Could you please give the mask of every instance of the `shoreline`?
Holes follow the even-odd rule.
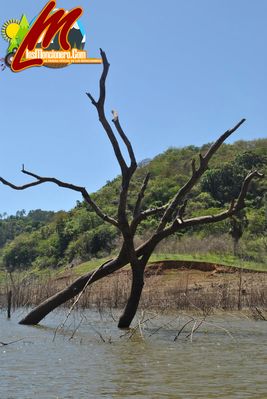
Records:
[[[207,262],[165,260],[150,263],[146,271],[145,285],[140,305],[143,309],[174,310],[195,310],[205,313],[219,310],[226,311],[260,308],[263,313],[267,310],[267,272],[250,270],[224,266]],[[7,281],[5,285],[0,286],[0,308],[6,308],[7,302],[7,293],[12,290],[12,308],[35,306],[70,284],[77,276],[75,268],[65,270],[61,275],[41,277],[31,276],[27,278],[17,275],[12,281]],[[130,270],[122,269],[89,287],[79,301],[77,309],[88,309],[92,308],[103,309],[120,309],[124,307],[131,287],[131,275]],[[71,301],[65,305],[70,306]]]

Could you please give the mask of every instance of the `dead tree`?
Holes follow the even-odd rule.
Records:
[[[76,191],[82,195],[83,199],[102,220],[115,226],[121,233],[123,240],[118,256],[99,267],[96,271],[84,275],[76,280],[69,286],[43,302],[29,313],[20,323],[31,325],[39,323],[45,316],[60,305],[74,297],[82,291],[86,284],[90,284],[112,273],[130,263],[132,274],[132,283],[130,295],[125,308],[117,326],[123,328],[129,327],[136,313],[144,284],[144,271],[150,257],[158,243],[167,237],[186,228],[222,221],[234,215],[245,207],[245,197],[252,179],[264,176],[257,171],[250,172],[245,178],[238,198],[232,200],[229,208],[215,215],[210,215],[199,217],[185,218],[186,199],[189,193],[207,169],[210,160],[220,147],[224,141],[244,123],[245,119],[241,120],[237,125],[227,131],[219,137],[204,155],[199,154],[198,162],[192,160],[192,171],[191,176],[170,201],[163,206],[157,208],[143,209],[143,200],[150,177],[149,173],[145,178],[139,192],[133,212],[129,215],[128,205],[127,207],[129,186],[137,167],[137,163],[132,146],[121,125],[117,113],[113,110],[113,127],[108,120],[105,113],[106,81],[109,69],[109,64],[105,53],[101,49],[101,54],[103,62],[103,70],[100,80],[100,92],[98,101],[90,93],[86,93],[96,110],[100,121],[110,141],[121,170],[121,189],[119,197],[118,209],[116,218],[107,215],[97,204],[88,192],[86,188],[62,181],[53,177],[43,177],[26,170],[23,165],[22,173],[34,178],[34,181],[21,186],[17,186],[0,177],[2,183],[16,190],[22,190],[48,182],[53,183],[60,187]],[[151,215],[157,215],[160,220],[156,230],[147,241],[137,248],[134,244],[134,239],[138,226]],[[115,132],[119,135],[127,150],[130,162],[126,161],[116,137]]]

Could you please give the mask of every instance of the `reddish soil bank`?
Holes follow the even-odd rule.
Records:
[[[171,260],[164,260],[156,262],[149,263],[147,271],[147,275],[156,274],[162,274],[166,271],[171,270],[177,270],[181,271],[184,270],[196,270],[204,272],[223,273],[234,273],[240,270],[239,268],[233,267],[224,266],[219,264],[206,262],[197,261]],[[247,270],[242,270],[245,271]]]

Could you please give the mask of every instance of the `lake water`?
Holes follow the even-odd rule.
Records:
[[[39,327],[21,326],[16,323],[25,314],[25,310],[18,310],[8,322],[4,313],[0,311],[0,341],[7,342],[23,339],[18,342],[0,347],[0,376],[0,399],[62,398],[66,399],[101,398],[169,399],[214,398],[244,398],[263,399],[267,397],[267,322],[250,320],[244,315],[230,314],[219,317],[211,316],[205,320],[210,324],[202,324],[194,334],[190,336],[194,322],[190,323],[181,333],[175,342],[174,339],[178,332],[189,319],[187,316],[172,315],[158,318],[150,314],[144,314],[143,319],[151,319],[147,323],[123,336],[124,333],[116,328],[116,323],[110,316],[91,311],[72,314],[68,320],[64,329],[59,329],[55,336],[55,328],[64,321],[67,312],[60,311],[48,316]],[[70,337],[82,320],[80,327],[72,339]]]

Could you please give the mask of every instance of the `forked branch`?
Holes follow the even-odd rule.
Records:
[[[106,81],[110,65],[107,59],[105,52],[101,48],[100,51],[103,63],[103,71],[100,79],[99,86],[99,98],[97,102],[90,93],[86,93],[97,110],[99,118],[99,120],[107,134],[109,139],[111,143],[116,157],[120,166],[121,170],[123,176],[127,174],[128,168],[121,151],[119,144],[113,131],[106,117],[105,112],[106,87]]]
[[[128,151],[129,156],[131,161],[131,164],[130,169],[133,174],[137,167],[137,164],[134,152],[130,141],[124,132],[122,128],[120,123],[119,118],[117,111],[113,110],[112,112],[113,116],[113,120],[112,120],[116,128]]]
[[[200,167],[196,168],[195,161],[192,162],[192,176],[188,181],[177,193],[170,202],[164,214],[158,227],[157,232],[159,232],[163,230],[172,217],[177,208],[185,198],[186,196],[198,181],[207,169],[209,161],[212,157],[217,151],[224,141],[242,125],[246,121],[243,118],[240,122],[231,129],[228,130],[218,138],[218,140],[212,145],[203,157],[200,153],[199,160],[199,166]]]
[[[132,146],[128,138],[124,132],[120,124],[117,112],[113,111],[113,122],[121,138],[126,146],[132,164],[128,167],[126,162],[122,154],[120,146],[111,126],[106,117],[105,112],[106,85],[106,81],[110,65],[107,59],[105,52],[100,49],[101,55],[103,62],[103,71],[100,80],[99,88],[100,92],[98,101],[97,102],[90,93],[86,93],[97,110],[99,119],[112,145],[116,157],[121,169],[122,179],[122,183],[120,196],[118,210],[118,224],[120,229],[124,235],[129,235],[130,231],[126,213],[128,193],[130,181],[137,167],[137,164]]]
[[[248,174],[244,180],[237,200],[232,200],[232,201],[228,209],[224,211],[214,215],[210,215],[192,218],[184,220],[180,217],[176,218],[170,227],[167,228],[162,232],[164,237],[168,236],[179,230],[204,224],[214,223],[222,221],[234,215],[238,212],[245,207],[245,198],[247,194],[249,187],[250,182],[255,178],[262,178],[265,176],[257,171],[253,171]]]

